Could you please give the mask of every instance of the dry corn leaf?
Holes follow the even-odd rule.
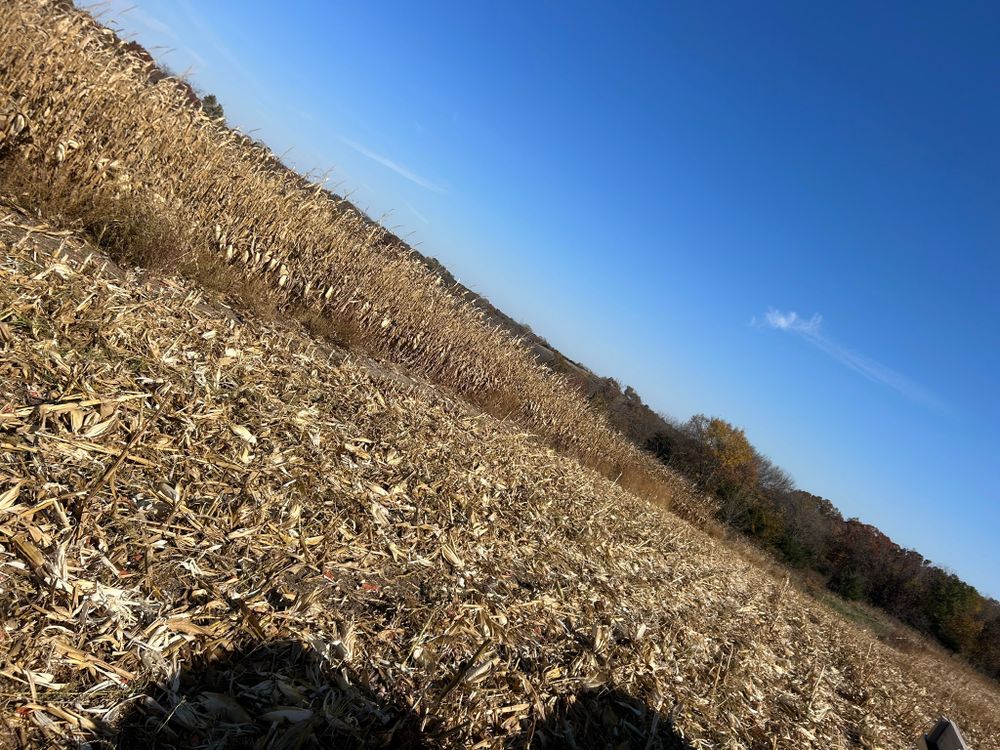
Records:
[[[235,424],[231,426],[232,432],[242,440],[252,445],[257,445],[257,438],[245,427],[241,425]]]

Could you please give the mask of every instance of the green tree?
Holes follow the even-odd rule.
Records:
[[[747,439],[743,430],[722,419],[698,414],[690,419],[685,430],[702,445],[706,452],[707,465],[703,471],[703,486],[717,496],[720,502],[720,517],[725,523],[738,527],[745,527],[755,500],[755,493],[759,477],[758,470],[757,453]]]
[[[938,639],[946,646],[957,652],[967,654],[973,651],[983,628],[983,622],[977,618],[985,602],[975,589],[951,574],[937,568],[930,591],[932,599],[929,605],[933,628]]]
[[[208,117],[214,120],[224,120],[225,116],[223,107],[214,94],[208,94],[202,98],[201,105],[203,110]]]

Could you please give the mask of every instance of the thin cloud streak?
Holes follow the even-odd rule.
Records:
[[[187,19],[215,51],[258,95],[262,99],[273,102],[273,98],[257,78],[219,37],[204,19],[187,0],[179,0],[177,6]]]
[[[821,330],[822,316],[816,314],[809,318],[804,318],[793,311],[784,313],[771,308],[760,321],[756,317],[750,322],[754,325],[797,335],[844,366],[871,381],[890,388],[910,400],[942,413],[951,413],[951,407],[933,393],[901,374],[874,360],[849,349],[822,334]]]
[[[205,59],[197,52],[184,44],[182,38],[170,24],[160,18],[150,14],[135,6],[128,6],[117,10],[117,22],[121,24],[123,19],[134,21],[145,29],[170,40],[175,49],[166,49],[165,52],[178,51],[186,55],[199,67],[208,67]],[[83,4],[91,12],[95,12],[104,4],[104,0],[99,2]],[[114,13],[117,8],[113,3],[107,6]],[[157,47],[150,50],[156,51]]]
[[[404,166],[344,136],[338,134],[337,138],[347,146],[364,156],[378,163],[417,185],[436,193],[443,194],[447,192],[445,188],[430,181],[418,175]]]
[[[409,211],[417,218],[426,225],[430,225],[430,221],[411,204],[407,201],[404,201],[404,204]]]
[[[162,20],[143,11],[138,8],[132,7],[124,10],[123,15],[127,15],[135,19],[138,23],[151,30],[178,42],[182,40],[170,25]]]

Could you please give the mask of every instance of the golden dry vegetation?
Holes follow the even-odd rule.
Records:
[[[704,524],[712,508],[606,425],[574,390],[431,274],[420,260],[350,206],[281,167],[265,149],[205,118],[173,79],[155,80],[152,67],[85,14],[57,2],[10,0],[0,5],[0,178],[31,211],[3,203],[0,237],[0,742],[26,746],[221,747],[411,746],[418,747],[902,748],[942,712],[957,718],[976,750],[1000,746],[1000,696],[995,685],[931,649],[895,650],[667,509]],[[269,320],[228,308],[214,287],[246,286],[278,312]],[[118,258],[185,272],[202,283],[119,268],[82,236],[80,227]],[[294,322],[351,340],[381,361],[335,349]],[[41,224],[35,209],[68,230]]]
[[[726,545],[503,422],[392,372],[326,347],[298,328],[242,317],[187,282],[119,270],[93,248],[8,210],[0,232],[0,712],[8,741],[31,747],[121,737],[122,746],[245,747],[407,746],[411,747],[904,748],[941,712],[957,718],[976,750],[1000,747],[1000,696],[994,684],[931,650],[896,651]]]
[[[615,431],[564,378],[538,363],[525,345],[485,319],[482,313],[444,285],[411,251],[348,204],[281,166],[267,149],[214,122],[189,102],[190,90],[175,79],[165,77],[85,13],[42,0],[11,0],[0,7],[0,163],[7,186],[27,194],[31,203],[65,219],[82,222],[123,257],[162,267],[184,267],[198,278],[251,280],[255,295],[309,316],[316,328],[347,332],[353,342],[511,419],[624,484],[671,503],[677,479]],[[708,512],[701,504],[674,508],[692,518],[707,518]]]

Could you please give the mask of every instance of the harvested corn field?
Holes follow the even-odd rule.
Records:
[[[6,208],[0,239],[0,740],[12,746],[232,747],[389,747],[904,748],[941,712],[956,718],[975,750],[1000,747],[1000,698],[995,685],[931,652],[899,653],[736,554],[731,548],[516,430],[449,397],[321,345],[302,332],[243,317],[185,282],[120,271],[92,247]]]
[[[612,429],[563,378],[537,362],[527,346],[487,320],[481,311],[444,285],[410,249],[347,203],[282,166],[267,149],[211,120],[190,102],[191,88],[165,74],[84,13],[54,0],[11,0],[0,7],[0,181],[66,220],[85,224],[106,243],[135,260],[173,268],[179,265],[256,284],[281,306],[302,308],[345,331],[369,350],[513,419],[561,450],[585,460],[609,476],[670,502],[674,477]],[[694,518],[708,515],[705,508],[676,508]]]

